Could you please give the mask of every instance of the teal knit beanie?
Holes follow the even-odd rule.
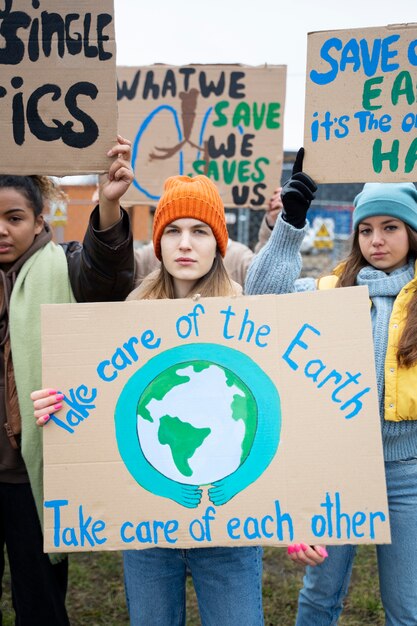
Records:
[[[413,183],[366,183],[362,191],[354,198],[353,225],[353,230],[357,228],[358,224],[368,217],[386,215],[396,218],[404,222],[417,231],[417,189]]]

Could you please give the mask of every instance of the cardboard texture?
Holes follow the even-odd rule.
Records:
[[[396,182],[417,180],[417,125],[416,100],[417,64],[417,23],[373,28],[316,32],[308,34],[308,46],[304,142],[305,151],[304,170],[319,183],[364,182]]]
[[[43,383],[65,392],[65,405],[44,429],[44,473],[45,485],[44,532],[46,552],[151,548],[262,544],[276,546],[297,541],[312,543],[386,543],[390,538],[367,288],[360,287],[299,294],[237,298],[217,298],[42,306],[43,351]]]
[[[133,156],[132,161],[135,177],[134,182],[124,198],[125,203],[152,205],[159,200],[166,177],[179,174],[189,175],[206,174],[217,184],[225,205],[236,207],[264,208],[280,180],[283,157],[283,124],[285,100],[286,66],[202,65],[175,66],[155,65],[144,67],[118,67],[119,132],[133,141]]]
[[[117,111],[114,18],[113,0],[103,0],[86,3],[80,0],[75,0],[69,4],[61,0],[43,0],[33,3],[22,0],[7,0],[1,12],[2,46],[0,53],[1,80],[0,85],[0,173],[54,175],[84,174],[107,171],[109,163],[106,153],[117,139]]]

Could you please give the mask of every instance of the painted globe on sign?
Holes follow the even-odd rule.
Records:
[[[151,381],[140,396],[137,408],[137,433],[142,452],[149,463],[163,475],[175,481],[192,485],[210,484],[229,475],[238,469],[249,455],[256,434],[257,422],[257,407],[253,394],[245,383],[233,372],[213,362],[201,360],[192,360],[166,368]]]

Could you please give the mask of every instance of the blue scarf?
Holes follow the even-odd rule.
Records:
[[[367,285],[372,303],[371,312],[377,384],[380,413],[382,420],[384,413],[384,370],[387,347],[389,322],[395,300],[402,288],[413,279],[415,260],[411,259],[408,264],[388,274],[371,266],[367,266],[361,269],[356,278],[356,285]]]

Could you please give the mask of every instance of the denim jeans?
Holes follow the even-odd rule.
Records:
[[[184,626],[186,622],[185,597],[186,569],[190,570],[196,593],[202,626],[260,626],[264,625],[262,603],[262,550],[258,547],[220,547],[216,548],[175,549],[157,548],[124,552],[124,572],[126,596],[131,626]]]
[[[391,544],[376,546],[377,554],[381,599],[385,612],[386,626],[417,626],[417,458],[407,461],[386,462],[385,466],[391,529]],[[299,595],[298,612],[296,626],[329,626],[337,624],[348,589],[356,548],[352,546],[331,546],[327,548],[329,555],[322,565],[314,567],[307,567],[303,587]]]

